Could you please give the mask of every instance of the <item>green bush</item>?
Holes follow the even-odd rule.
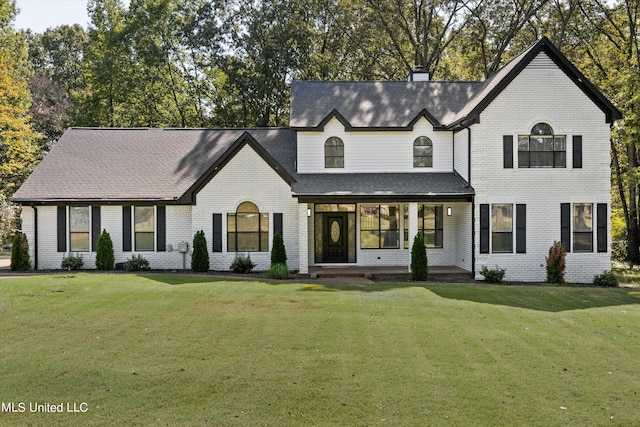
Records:
[[[150,270],[149,262],[141,255],[132,255],[132,257],[125,262],[123,268],[126,271],[146,271]]]
[[[554,241],[554,242],[549,251],[549,255],[546,259],[546,267],[547,275],[546,282],[550,284],[559,284],[564,283],[564,275],[566,263],[566,255],[567,251],[565,245],[562,243]]]
[[[96,262],[95,260],[97,270],[114,270],[115,261],[113,245],[110,235],[104,228],[103,231],[99,236],[97,241],[96,256]]]
[[[196,232],[193,239],[193,250],[191,258],[191,269],[195,272],[205,272],[209,271],[210,265],[206,239],[204,231],[200,230],[201,231]]]
[[[618,281],[614,274],[610,271],[604,271],[604,272],[595,276],[593,280],[593,285],[597,286],[608,287],[618,287]]]
[[[278,264],[285,264],[286,266],[287,257],[285,248],[282,236],[278,231],[274,235],[273,239],[271,255],[271,266]]]
[[[61,263],[61,268],[67,270],[79,270],[84,266],[84,262],[82,256],[68,256],[63,259]]]
[[[29,251],[28,241],[26,237],[23,233],[17,232],[14,236],[12,243],[12,247],[10,267],[11,271],[26,271],[31,269],[31,262],[30,258]]]
[[[255,266],[251,260],[250,256],[242,254],[237,253],[232,264],[230,268],[234,272],[239,274],[243,274],[250,273]]]
[[[270,268],[266,273],[266,277],[270,279],[290,279],[290,273],[286,264],[277,263],[279,264],[272,264]]]
[[[417,281],[426,281],[428,277],[428,261],[424,239],[421,233],[418,233],[414,240],[411,253],[411,279]]]
[[[483,266],[480,272],[480,274],[484,276],[485,281],[489,283],[502,283],[505,275],[505,270],[496,266],[495,268],[491,269]]]

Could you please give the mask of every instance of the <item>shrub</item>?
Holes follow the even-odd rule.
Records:
[[[95,260],[97,270],[114,270],[115,261],[113,245],[110,235],[104,228],[103,231],[99,236],[97,241],[96,256],[96,262]]]
[[[505,270],[496,266],[495,268],[491,269],[483,266],[480,272],[480,274],[484,276],[486,282],[491,283],[502,283],[505,274]]]
[[[554,242],[549,251],[549,255],[546,259],[547,283],[552,284],[559,284],[564,283],[564,274],[566,263],[566,255],[567,251],[565,245],[562,243],[554,241]]]
[[[26,237],[23,233],[18,232],[14,236],[12,243],[12,247],[10,267],[11,271],[26,271],[31,269],[31,263],[30,259],[28,241]]]
[[[246,255],[237,253],[232,264],[230,268],[232,270],[236,273],[243,274],[250,273],[255,266],[255,264],[253,264],[249,255]]]
[[[270,268],[266,273],[266,277],[270,279],[289,279],[290,275],[287,265],[280,263],[272,264]]]
[[[84,262],[82,256],[73,256],[69,256],[64,258],[61,263],[61,268],[67,270],[79,270],[84,266]]]
[[[278,264],[285,264],[286,267],[287,256],[282,236],[279,232],[276,232],[273,237],[271,257],[271,266]]]
[[[421,233],[418,233],[414,240],[411,253],[411,279],[417,281],[426,281],[428,277],[428,261],[424,239]]]
[[[200,231],[196,232],[193,239],[193,250],[191,258],[191,269],[195,272],[208,272],[210,265],[206,239],[204,233],[201,229]]]
[[[123,268],[126,271],[146,271],[150,270],[149,262],[141,255],[132,255],[132,257],[125,262]]]
[[[610,287],[618,287],[618,280],[612,272],[607,270],[602,273],[595,276],[593,280],[593,285],[597,286]]]

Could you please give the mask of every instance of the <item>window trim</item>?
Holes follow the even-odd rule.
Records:
[[[413,143],[413,168],[433,168],[433,141],[428,137],[423,135],[416,138]],[[427,155],[419,155],[415,152],[417,147],[431,147],[431,153]],[[422,165],[419,159],[426,160],[426,164]]]
[[[233,213],[227,213],[227,252],[269,252],[269,213],[261,212],[256,203],[249,201],[244,201],[239,204]],[[253,215],[258,215],[258,224],[257,231],[238,231],[239,217]],[[244,235],[257,234],[257,248],[243,249],[238,249],[238,237]],[[248,207],[250,205],[255,208],[255,211],[248,211],[244,212],[239,210],[244,207]],[[234,228],[231,232],[230,219],[233,219]],[[233,241],[233,245],[229,244]]]
[[[593,236],[594,232],[593,222],[594,218],[594,207],[593,203],[572,203],[571,208],[571,224],[572,248],[574,253],[589,253],[594,252]],[[589,231],[575,231],[578,227],[577,220],[577,210],[581,207],[588,207],[589,207],[590,222]],[[589,249],[576,248],[576,243],[581,241],[576,237],[581,237],[584,236],[589,236]],[[587,224],[587,220],[585,217],[585,227]]]
[[[360,249],[367,250],[371,249],[375,250],[384,249],[400,249],[400,204],[362,204],[360,207]],[[389,207],[387,208],[395,207],[395,215],[396,219],[395,224],[395,229],[390,228],[388,229],[383,229],[380,212],[382,211],[382,207]],[[363,228],[363,209],[377,208],[377,228]],[[363,232],[370,232],[377,233],[378,239],[378,247],[367,247],[363,246]],[[384,239],[382,238],[383,232],[393,232],[394,230],[396,234],[396,242],[394,246],[383,246]]]
[[[156,234],[157,216],[155,206],[143,205],[133,206],[133,216],[132,214],[133,225],[132,229],[133,235],[133,244],[135,252],[154,252],[156,249]],[[153,218],[152,217],[153,223],[153,231],[138,231],[137,211],[141,209],[148,209],[152,212]],[[150,248],[139,248],[138,235],[152,235],[152,243]]]
[[[496,254],[503,253],[513,253],[513,243],[514,221],[514,217],[513,204],[507,203],[496,203],[491,205],[491,252]],[[494,209],[499,208],[509,208],[510,214],[510,231],[496,231],[495,228],[494,220],[496,216]],[[508,250],[495,250],[495,239],[500,236],[510,236],[510,238],[503,241],[510,242]]]
[[[335,136],[331,136],[325,140],[324,147],[324,166],[326,169],[335,168],[344,168],[344,141],[339,137]],[[329,149],[333,149],[342,154],[328,154]],[[328,159],[334,160],[336,162],[329,162]],[[341,147],[341,150],[337,149]]]
[[[418,204],[418,232],[421,233],[424,239],[426,248],[435,249],[440,249],[444,248],[444,213],[442,204]],[[425,222],[424,209],[428,207],[431,208],[435,208],[434,219],[434,228],[425,228],[424,226]],[[426,238],[425,231],[433,231],[436,235],[434,246],[429,245]],[[438,245],[438,231],[440,238],[440,245]],[[420,216],[422,211],[422,217]]]
[[[539,122],[533,126],[529,134],[522,134],[518,135],[518,168],[529,168],[533,169],[546,168],[555,168],[559,169],[566,168],[567,158],[567,140],[566,135],[559,135],[555,133],[552,127],[548,124],[543,122]],[[552,150],[531,150],[531,139],[537,137],[551,138]],[[531,165],[531,153],[551,153],[552,164],[536,165]],[[565,149],[555,149],[561,140]],[[526,145],[526,149],[522,149],[524,141]],[[537,132],[536,128],[541,129],[541,132]],[[562,162],[557,161],[561,158]]]
[[[91,245],[92,241],[91,237],[92,223],[92,215],[91,206],[69,206],[69,252],[91,252]],[[86,231],[74,231],[74,222],[73,224],[74,213],[81,209],[86,211],[87,221],[86,225],[87,229]],[[86,249],[84,246],[81,248],[74,248],[74,235],[86,235]]]

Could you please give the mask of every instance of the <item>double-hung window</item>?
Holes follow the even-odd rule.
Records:
[[[134,231],[135,251],[153,251],[155,246],[155,208],[152,206],[134,206]]]
[[[260,213],[258,208],[253,202],[243,202],[238,207],[235,213],[227,214],[227,249],[229,252],[242,251],[269,251],[269,213]]]
[[[325,168],[344,168],[344,144],[342,140],[338,137],[329,137],[325,142]]]
[[[492,252],[497,253],[509,253],[513,252],[513,204],[493,204],[491,208],[491,220],[492,242]]]
[[[414,140],[413,149],[413,167],[433,167],[433,146],[432,142],[428,137],[424,136],[420,136]]]
[[[420,205],[418,209],[418,231],[423,235],[426,247],[431,248],[443,248],[443,205]]]
[[[360,219],[360,226],[361,248],[366,249],[391,248],[399,248],[400,230],[399,231],[400,221],[400,212],[399,205],[368,205],[361,206]]]
[[[562,168],[566,167],[566,137],[563,135],[555,135],[551,126],[545,123],[538,123],[532,129],[530,135],[519,135],[518,140],[518,167],[523,168]]]
[[[70,249],[73,252],[90,252],[90,206],[75,207],[71,206],[69,210]]]
[[[578,203],[573,205],[573,250],[576,252],[589,252],[593,251],[593,205],[588,203]]]

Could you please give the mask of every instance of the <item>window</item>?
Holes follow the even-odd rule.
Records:
[[[269,213],[260,213],[257,206],[251,202],[243,202],[238,207],[235,213],[227,215],[227,236],[228,240],[227,249],[229,252],[242,251],[268,251],[269,247]]]
[[[509,253],[513,252],[513,205],[509,204],[493,204],[491,212],[492,240],[492,252],[497,253]]]
[[[418,209],[418,231],[423,235],[426,247],[431,248],[443,248],[443,205],[420,205]]]
[[[70,251],[77,252],[90,252],[90,207],[86,206],[82,207],[69,207]]]
[[[331,137],[326,140],[325,145],[325,168],[344,168],[344,143],[340,138],[336,137]]]
[[[154,242],[155,224],[154,207],[146,207],[134,206],[134,229],[135,251],[154,251]]]
[[[361,232],[361,248],[365,249],[372,248],[399,248],[399,216],[400,210],[398,205],[376,205],[374,206],[361,206],[360,228]]]
[[[593,249],[592,245],[593,239],[593,205],[581,203],[582,204],[573,204],[573,250],[576,252],[591,252]]]
[[[413,149],[413,167],[433,167],[433,147],[432,142],[427,136],[421,136],[415,139]]]
[[[553,130],[548,124],[542,123],[538,123],[532,129],[530,135],[520,135],[518,138],[518,166],[521,168],[536,168],[545,167],[562,168],[566,167],[566,136],[554,135]]]
[[[409,205],[404,203],[403,208],[403,230],[404,244],[404,248],[407,249],[409,248]]]

